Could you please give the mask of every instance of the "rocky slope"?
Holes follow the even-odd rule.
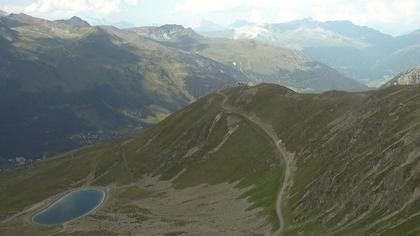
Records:
[[[152,235],[189,234],[244,235],[280,233],[284,235],[418,235],[420,231],[418,224],[420,208],[419,188],[420,118],[420,86],[395,86],[376,91],[352,93],[334,91],[321,94],[300,94],[281,86],[264,84],[254,87],[228,89],[201,99],[171,116],[152,128],[115,141],[76,150],[59,157],[0,174],[0,214],[2,221],[0,231],[10,235],[44,235],[48,234],[77,235],[145,234]],[[62,226],[41,227],[30,222],[32,214],[70,190],[82,186],[103,186],[108,194],[105,204],[92,214]]]
[[[132,31],[137,33],[137,34],[145,36],[150,37],[157,40],[167,40],[176,39],[184,36],[185,37],[200,37],[190,28],[184,28],[183,26],[174,24],[168,24],[158,27],[139,27],[131,29]]]
[[[168,47],[131,32],[111,27],[94,27],[76,16],[68,20],[49,21],[22,14],[13,14],[0,18],[0,113],[5,114],[0,117],[0,167],[4,159],[19,157],[35,158],[106,139],[133,129],[148,127],[156,123],[172,112],[205,95],[222,88],[235,85],[237,79],[244,77],[242,73],[208,58]]]
[[[386,87],[398,85],[412,85],[419,84],[420,82],[420,67],[417,67],[412,69],[401,73],[385,84],[384,83],[383,87]]]
[[[283,85],[298,91],[311,92],[317,92],[331,90],[362,90],[367,88],[363,85],[350,79],[331,68],[321,63],[311,60],[301,53],[295,50],[283,48],[276,46],[251,40],[234,40],[218,38],[209,38],[198,35],[191,29],[175,25],[165,25],[160,27],[146,27],[131,29],[135,32],[143,36],[151,38],[167,46],[189,51],[212,59],[232,68],[240,71],[246,75],[245,82],[262,83],[260,82],[273,83]]]

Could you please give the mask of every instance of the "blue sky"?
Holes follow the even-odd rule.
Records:
[[[369,26],[390,34],[397,35],[410,32],[420,28],[420,0],[292,0],[211,0],[207,1],[199,0],[0,0],[0,8],[7,11],[16,13],[23,12],[35,16],[50,19],[61,19],[77,15],[92,22],[113,24],[117,22],[127,22],[135,26],[171,23],[182,24],[186,26],[196,26],[204,19],[223,25],[227,25],[237,20],[242,19],[257,23],[282,22],[310,17],[314,19],[323,21],[330,20],[349,20],[357,24]]]

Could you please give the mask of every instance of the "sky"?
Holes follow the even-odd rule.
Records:
[[[132,26],[155,25],[170,23],[181,24],[185,26],[194,27],[198,26],[202,20],[208,20],[226,26],[237,20],[246,20],[257,24],[285,22],[305,18],[311,18],[322,21],[333,20],[349,20],[356,24],[370,27],[392,35],[399,35],[411,32],[420,28],[420,0],[280,0],[0,0],[0,8],[10,13],[24,13],[34,16],[49,19],[64,19],[76,15],[81,17],[94,24],[124,24]]]

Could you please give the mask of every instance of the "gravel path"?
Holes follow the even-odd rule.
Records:
[[[263,123],[259,118],[254,115],[251,115],[237,109],[237,108],[230,106],[227,102],[228,96],[221,92],[217,93],[224,97],[224,99],[222,103],[222,107],[225,111],[239,115],[244,118],[253,123],[263,130],[266,134],[273,142],[279,154],[279,158],[283,159],[285,163],[285,174],[283,180],[282,186],[277,196],[276,207],[276,212],[279,219],[280,226],[278,230],[273,234],[276,235],[282,236],[284,232],[285,224],[284,216],[282,203],[287,193],[287,189],[289,184],[289,180],[291,179],[293,159],[293,154],[287,151],[282,142],[278,137],[276,133],[270,124]]]

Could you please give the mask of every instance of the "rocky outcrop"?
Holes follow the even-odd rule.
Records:
[[[417,67],[404,72],[403,72],[399,74],[391,80],[389,81],[384,85],[381,87],[386,87],[398,85],[412,85],[420,83],[420,67]]]
[[[186,28],[181,25],[171,24],[166,24],[159,27],[140,27],[132,29],[132,31],[133,31],[140,35],[152,38],[158,40],[166,40],[175,39],[181,36],[199,36],[190,28]]]

